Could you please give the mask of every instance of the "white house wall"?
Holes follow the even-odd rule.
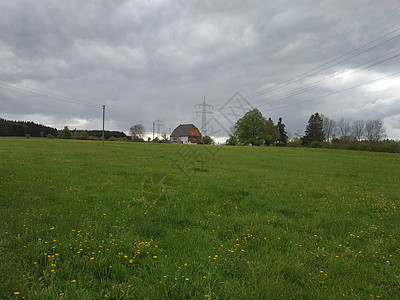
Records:
[[[189,143],[188,136],[182,136],[184,137],[180,137],[180,140],[182,144],[188,144]]]

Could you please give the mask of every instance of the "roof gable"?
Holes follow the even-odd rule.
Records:
[[[189,136],[190,134],[193,129],[198,129],[192,124],[180,124],[177,128],[176,127],[170,136],[173,137]]]

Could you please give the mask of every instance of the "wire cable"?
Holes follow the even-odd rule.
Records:
[[[376,82],[380,80],[384,79],[400,74],[400,71],[379,78],[374,80],[370,81],[340,90],[336,91],[323,95],[315,97],[310,99],[304,100],[294,103],[292,103],[278,107],[273,108],[269,109],[269,111],[276,110],[283,108],[300,104],[317,100],[326,97],[341,93],[342,92],[357,88],[366,85]],[[260,106],[265,105],[270,103],[264,103],[259,105]]]
[[[313,76],[319,73],[335,66],[350,59],[365,53],[386,43],[387,43],[400,36],[400,33],[376,45],[370,47],[364,50],[359,53],[354,54],[356,52],[400,30],[400,27],[398,27],[388,33],[373,40],[336,58],[314,68],[285,81],[278,85],[270,88],[264,89],[260,91],[246,96],[246,99],[254,98],[264,94],[269,93],[282,87],[287,86],[305,79],[306,78]],[[351,54],[353,54],[349,57],[341,59]],[[318,71],[316,70],[321,69]]]
[[[269,104],[281,101],[300,94],[307,92],[316,88],[321,87],[329,83],[329,79],[336,77],[346,72],[347,70],[342,71],[331,75],[322,79],[318,80],[306,85],[288,92],[283,92],[274,96],[274,97],[279,96],[283,96],[283,97],[264,103]],[[354,67],[355,71],[354,70],[353,74],[364,71],[372,67],[383,63],[396,58],[400,56],[400,54],[397,54],[379,61],[365,67],[360,69],[360,67],[372,62],[376,61],[386,56],[400,51],[400,48],[389,53]],[[262,99],[259,99],[252,102],[254,104],[264,102],[266,98]]]
[[[0,79],[0,85],[6,86],[11,88],[29,93],[37,95],[55,99],[66,102],[83,105],[95,107],[102,107],[100,105],[82,100],[69,97],[63,96],[49,92],[47,92],[34,88],[17,84],[17,83]]]

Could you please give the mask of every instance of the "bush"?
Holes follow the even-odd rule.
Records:
[[[400,153],[400,143],[392,141],[388,142],[386,146],[387,152],[394,153]]]
[[[347,145],[346,143],[345,149],[350,150],[357,150],[357,145],[353,143],[348,143]]]
[[[311,148],[321,148],[321,143],[317,141],[312,141],[309,146]]]
[[[326,148],[324,149],[332,148],[332,144],[328,142],[321,142],[320,145],[321,148]]]
[[[302,147],[302,140],[300,139],[293,139],[295,140],[288,141],[287,146],[290,147]]]
[[[360,143],[358,147],[358,150],[364,151],[368,151],[368,145],[365,143]]]
[[[58,138],[65,139],[70,139],[72,138],[72,134],[70,130],[69,130],[67,126],[65,126],[64,129],[59,132]]]
[[[133,142],[144,142],[144,139],[139,137],[132,137],[131,140]]]
[[[214,142],[213,139],[209,136],[204,136],[202,137],[203,143],[203,144],[208,145],[214,144],[212,143]]]

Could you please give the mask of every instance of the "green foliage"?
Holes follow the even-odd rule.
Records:
[[[269,119],[265,121],[265,145],[269,146],[274,144],[280,140],[280,134],[277,125],[274,125],[274,124],[271,118],[269,118]]]
[[[235,146],[238,145],[238,140],[236,136],[234,135],[230,135],[226,142],[227,145]]]
[[[131,141],[136,142],[144,142],[144,139],[136,136],[137,137],[133,137],[132,136]]]
[[[316,141],[312,141],[309,145],[310,148],[321,148],[321,142]]]
[[[287,146],[286,145],[288,141],[288,136],[285,127],[286,127],[284,123],[283,125],[282,118],[280,117],[278,122],[277,127],[279,133],[279,137],[278,144]]]
[[[100,140],[100,138],[99,137],[90,135],[91,136],[88,136],[87,140]]]
[[[74,130],[70,133],[72,133],[72,138],[75,139],[85,140],[88,139],[89,136],[87,131],[85,130]]]
[[[58,137],[58,138],[63,139],[71,139],[72,137],[72,133],[66,125],[64,128],[64,129],[59,132]]]
[[[302,141],[302,139],[298,138],[296,139],[294,139],[290,141],[288,141],[287,146],[290,147],[301,147],[303,146]]]
[[[307,146],[311,144],[311,142],[315,141],[317,142],[321,142],[324,140],[323,129],[323,120],[319,114],[315,113],[310,117],[305,131],[305,135],[303,138],[303,144]]]
[[[209,136],[204,136],[202,137],[203,143],[203,144],[208,145],[210,145],[214,143],[214,140]]]
[[[32,137],[41,137],[49,135],[47,134],[57,135],[57,129],[42,125],[31,122],[15,121],[11,121],[0,118],[0,136],[25,136],[25,134],[29,134]]]
[[[265,119],[261,113],[258,109],[253,109],[245,114],[245,115],[236,122],[234,129],[234,135],[237,136],[239,143],[246,145],[260,146],[265,142],[266,136],[265,123]]]
[[[398,283],[400,226],[399,172],[400,156],[395,154],[320,149],[263,147],[224,147],[202,167],[205,171],[186,174],[178,165],[182,150],[193,150],[199,156],[209,155],[209,150],[214,147],[144,143],[106,143],[103,148],[98,142],[49,139],[0,138],[0,185],[0,299],[7,299],[248,299],[334,299],[347,298],[362,299],[373,298],[396,299],[400,292]]]

